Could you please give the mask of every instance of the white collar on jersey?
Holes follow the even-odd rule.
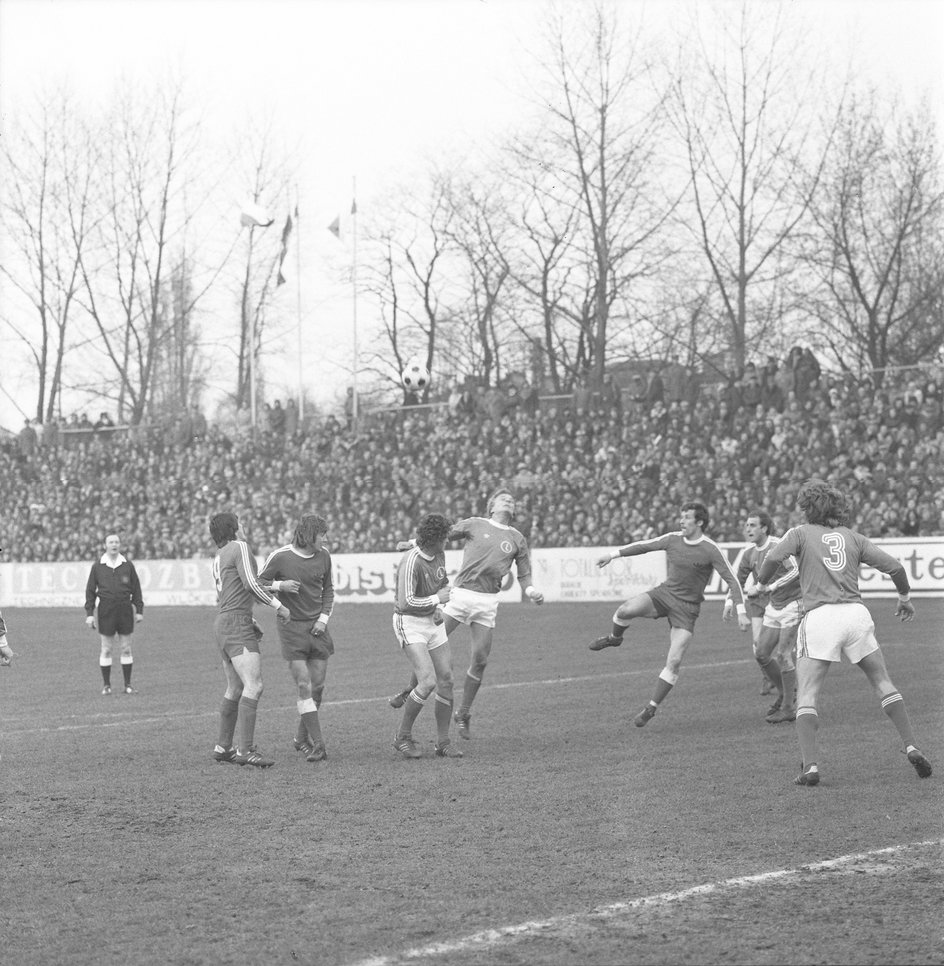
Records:
[[[107,553],[101,557],[100,563],[108,566],[115,570],[122,564],[126,562],[126,558],[120,552],[113,563]]]
[[[297,548],[291,543],[287,548],[297,555],[305,559],[310,559],[315,555],[315,551],[310,552],[312,553],[307,553]]]

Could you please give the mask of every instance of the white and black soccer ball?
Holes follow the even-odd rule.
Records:
[[[418,393],[423,391],[430,385],[430,374],[426,368],[420,360],[414,358],[407,361],[401,373],[401,380],[403,387],[409,391]]]

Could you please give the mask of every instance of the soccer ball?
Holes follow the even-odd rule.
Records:
[[[430,374],[422,363],[417,359],[410,359],[406,364],[401,374],[401,380],[402,384],[407,390],[415,392],[421,392],[427,388],[430,383]]]

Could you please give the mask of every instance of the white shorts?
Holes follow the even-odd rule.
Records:
[[[797,655],[837,663],[844,657],[854,665],[879,648],[874,632],[874,623],[868,610],[860,601],[848,603],[822,605],[805,614],[800,625],[797,649]]]
[[[423,616],[402,614],[393,614],[393,630],[400,648],[413,644],[425,644],[428,650],[434,649],[444,644],[447,639],[444,623],[435,624],[432,616]]]
[[[454,587],[451,592],[450,600],[443,606],[443,613],[460,623],[466,624],[477,623],[493,629],[495,625],[499,600],[497,594],[490,594]]]
[[[789,628],[799,624],[802,616],[801,608],[799,599],[788,602],[783,608],[776,608],[770,604],[764,609],[763,626],[777,628]]]

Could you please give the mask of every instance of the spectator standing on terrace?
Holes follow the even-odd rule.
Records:
[[[98,630],[101,644],[99,663],[103,681],[102,695],[112,694],[111,677],[114,648],[119,648],[123,678],[123,692],[130,695],[136,693],[131,683],[133,666],[132,640],[136,623],[142,621],[144,604],[139,577],[133,563],[120,552],[121,542],[118,535],[112,533],[105,538],[104,553],[98,562],[92,564],[86,586],[85,605],[86,623],[89,628]]]
[[[252,616],[254,600],[276,609],[280,622],[289,621],[290,611],[259,582],[255,560],[241,534],[238,517],[229,511],[212,516],[209,523],[210,535],[219,550],[213,562],[213,574],[218,596],[219,611],[214,623],[215,638],[221,654],[227,684],[220,712],[219,739],[212,754],[217,762],[268,768],[275,763],[255,748],[254,737],[258,705],[263,689],[259,643],[264,633]],[[235,747],[233,742],[238,723],[239,739]]]
[[[508,489],[500,488],[493,493],[487,504],[488,518],[472,517],[457,521],[449,535],[450,539],[464,539],[463,557],[448,604],[443,609],[447,638],[461,624],[468,624],[471,635],[470,665],[465,678],[461,703],[454,716],[460,738],[470,739],[471,708],[480,687],[490,655],[502,581],[515,565],[518,582],[530,601],[539,605],[545,600],[543,594],[531,585],[530,551],[525,537],[511,525],[516,509],[515,497]],[[408,688],[393,696],[390,700],[392,707],[401,707],[416,684],[415,675]]]
[[[915,609],[910,600],[910,584],[903,564],[846,525],[848,509],[845,493],[830,484],[813,478],[803,485],[797,497],[797,506],[807,522],[789,530],[763,561],[758,577],[762,585],[770,581],[779,566],[789,555],[797,558],[804,615],[799,630],[797,669],[798,684],[796,730],[802,760],[800,773],[794,780],[797,785],[814,786],[820,782],[817,735],[819,724],[817,703],[829,666],[844,657],[861,668],[881,701],[881,707],[899,733],[905,754],[921,779],[932,775],[932,765],[917,747],[903,696],[890,679],[874,630],[874,623],[859,590],[860,565],[866,564],[890,576],[899,594],[895,615],[906,622],[914,619]]]
[[[29,418],[26,418],[23,426],[18,435],[17,440],[18,449],[21,456],[24,460],[32,459],[37,449],[38,439],[38,435]]]
[[[686,398],[687,388],[687,369],[679,362],[677,357],[673,357],[664,368],[662,375],[666,403],[680,402]]]
[[[334,652],[333,639],[327,628],[334,601],[331,556],[321,544],[328,530],[327,520],[315,514],[306,514],[301,517],[294,531],[291,543],[270,553],[258,576],[273,593],[283,593],[290,619],[278,627],[282,656],[287,662],[297,690],[297,708],[299,716],[294,746],[310,763],[325,760],[327,755],[318,711],[322,701],[328,659]]]
[[[287,401],[285,409],[285,420],[284,431],[286,439],[290,442],[294,442],[299,429],[299,409],[294,397],[290,397]]]
[[[449,731],[453,710],[453,676],[451,656],[442,610],[451,593],[446,572],[444,545],[453,525],[441,514],[427,514],[416,528],[416,545],[403,554],[398,567],[393,629],[396,640],[410,662],[416,683],[403,702],[403,716],[394,740],[394,748],[406,758],[419,758],[421,754],[412,735],[412,727],[430,695],[435,691],[434,711],[437,734],[435,753],[437,757],[462,757],[451,745]]]
[[[707,508],[699,502],[686,502],[680,509],[680,529],[653,539],[634,542],[598,559],[597,566],[602,568],[619,557],[633,556],[658,551],[665,551],[667,563],[667,579],[651,590],[627,599],[616,609],[610,633],[591,642],[588,647],[593,651],[622,646],[624,633],[633,619],[643,617],[654,619],[667,618],[670,626],[670,645],[665,666],[660,673],[649,704],[633,719],[636,727],[644,727],[652,717],[677,682],[683,658],[694,637],[694,628],[711,574],[714,569],[727,585],[735,601],[741,632],[751,626],[745,608],[743,592],[734,571],[720,547],[704,533],[709,521]]]

